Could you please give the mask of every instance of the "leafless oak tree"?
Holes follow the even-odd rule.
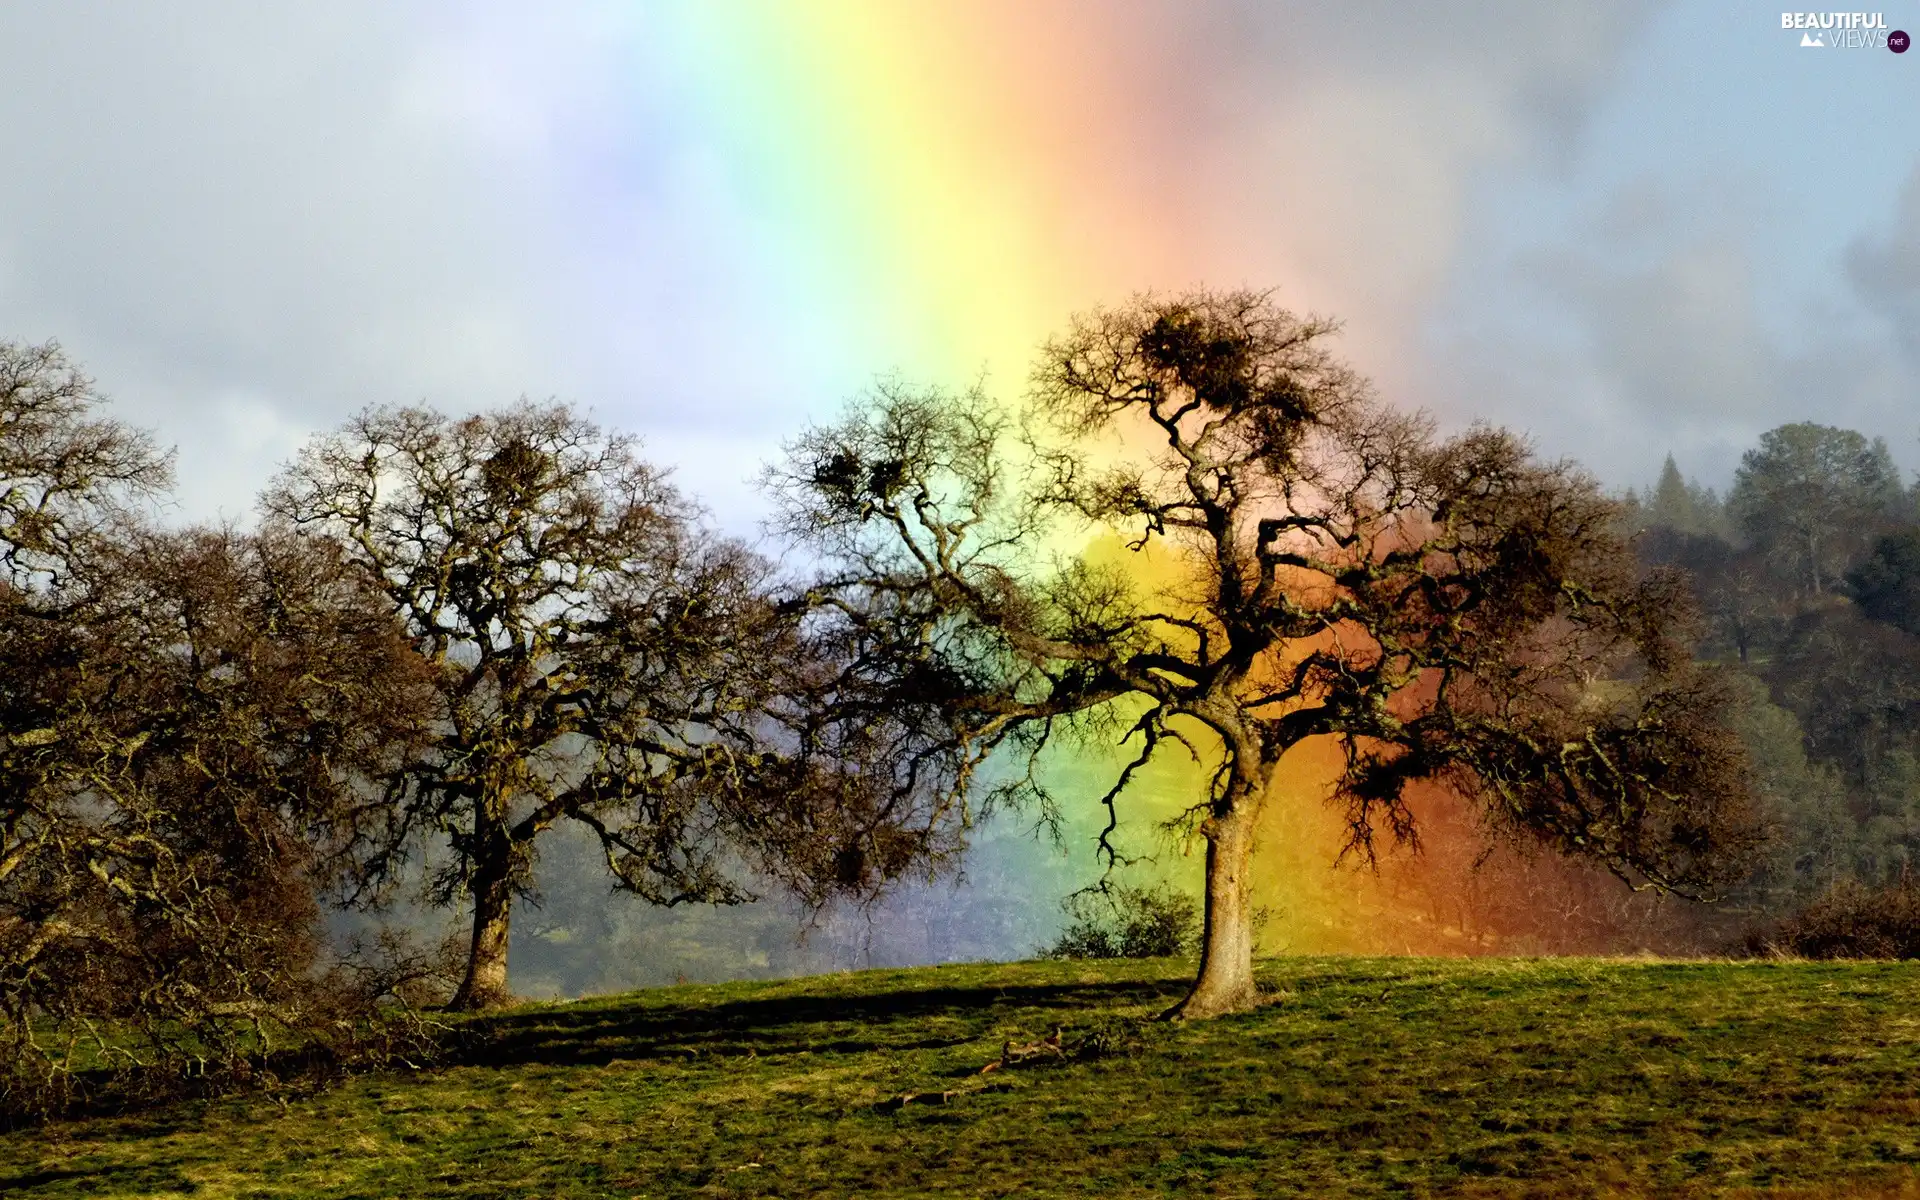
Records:
[[[0,517],[0,765],[0,1109],[17,1110],[54,1097],[72,1080],[67,1043],[87,1036],[108,1068],[183,1058],[244,1060],[313,1010],[318,980],[315,836],[349,806],[357,770],[395,754],[420,706],[409,698],[407,650],[381,606],[335,558],[291,542],[221,531],[157,532],[129,503],[165,485],[168,462],[142,434],[97,415],[98,395],[55,347],[0,346],[0,460],[7,475]]]
[[[799,889],[857,885],[869,876],[869,859],[839,823],[859,790],[857,773],[815,770],[817,735],[776,717],[774,699],[803,689],[805,655],[794,622],[767,599],[767,567],[739,544],[706,531],[692,508],[623,436],[607,434],[566,406],[527,404],[461,419],[422,408],[368,410],[306,449],[265,498],[269,517],[301,538],[329,543],[387,598],[432,677],[434,708],[428,751],[396,773],[362,825],[364,878],[386,879],[425,838],[445,837],[454,865],[437,879],[438,898],[472,905],[469,966],[454,1005],[481,1009],[506,1000],[511,904],[526,885],[540,836],[561,821],[578,822],[599,838],[613,883],[658,904],[746,899],[751,880],[789,880]]]
[[[1333,325],[1277,309],[1264,294],[1239,292],[1146,299],[1081,319],[1041,353],[1019,456],[1006,418],[984,398],[882,385],[837,423],[808,431],[768,475],[788,532],[823,564],[798,604],[844,648],[839,704],[888,716],[945,801],[925,808],[928,820],[966,823],[975,771],[995,751],[1035,752],[1059,733],[1120,718],[1138,749],[1102,800],[1110,810],[1140,767],[1170,749],[1210,764],[1210,782],[1188,813],[1189,829],[1206,841],[1205,925],[1199,978],[1172,1016],[1207,1017],[1254,1003],[1247,872],[1268,780],[1302,741],[1337,738],[1347,762],[1333,799],[1346,807],[1353,850],[1371,855],[1378,836],[1418,837],[1402,789],[1413,779],[1440,779],[1479,799],[1494,826],[1603,863],[1637,886],[1705,885],[1752,840],[1745,758],[1718,718],[1727,694],[1717,675],[1690,659],[1687,598],[1671,576],[1638,572],[1611,503],[1576,466],[1538,461],[1516,436],[1486,427],[1443,439],[1425,418],[1393,412],[1324,347]],[[1178,566],[1178,584],[1158,588],[1064,551],[1071,538],[1106,532]]]

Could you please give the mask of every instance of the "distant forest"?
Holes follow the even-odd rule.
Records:
[[[1773,851],[1729,903],[1756,916],[1794,910],[1844,878],[1875,886],[1897,882],[1920,859],[1920,483],[1905,485],[1883,440],[1810,422],[1774,428],[1745,454],[1726,496],[1687,480],[1671,456],[1650,492],[1626,496],[1645,562],[1685,570],[1701,605],[1703,653],[1737,668],[1750,682],[1741,733],[1748,744],[1778,836]]]

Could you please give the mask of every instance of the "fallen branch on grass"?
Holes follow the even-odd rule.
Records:
[[[1001,1057],[982,1067],[979,1073],[984,1074],[1050,1056],[1064,1061],[1069,1056],[1063,1046],[1064,1028],[1057,1025],[1054,1033],[1048,1037],[1016,1046],[1011,1040],[1004,1041]]]

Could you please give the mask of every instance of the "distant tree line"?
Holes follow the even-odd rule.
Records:
[[[1777,832],[1773,849],[1734,900],[1764,914],[1791,913],[1846,879],[1872,888],[1895,883],[1920,861],[1920,486],[1904,484],[1885,443],[1853,431],[1808,422],[1771,429],[1745,454],[1725,497],[1686,480],[1670,457],[1656,485],[1643,495],[1629,495],[1629,515],[1644,561],[1685,571],[1706,617],[1701,652],[1742,671],[1746,697],[1736,717],[1755,763],[1760,793]]]

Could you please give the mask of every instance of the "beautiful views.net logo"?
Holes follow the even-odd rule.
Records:
[[[1813,12],[1783,12],[1782,29],[1802,31],[1800,46],[1814,48],[1837,48],[1888,49],[1902,54],[1909,46],[1909,36],[1902,30],[1889,30],[1883,13]]]

